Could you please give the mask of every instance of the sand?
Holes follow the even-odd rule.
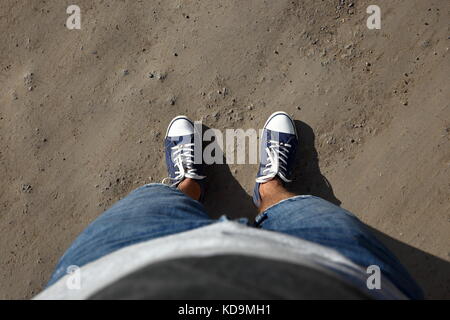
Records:
[[[81,8],[81,30],[69,30],[65,27],[67,2],[61,1],[21,1],[3,0],[0,4],[0,228],[0,299],[29,299],[43,288],[60,256],[84,227],[117,200],[144,183],[160,182],[166,175],[162,143],[167,125],[174,116],[184,114],[212,128],[261,128],[272,111],[285,110],[297,120],[301,142],[296,181],[293,187],[297,192],[318,195],[353,212],[373,229],[409,269],[423,287],[428,298],[450,298],[450,92],[449,88],[450,2],[443,0],[352,1],[347,0],[209,1],[72,1]],[[216,165],[208,170],[210,185],[206,205],[213,218],[223,213],[233,217],[255,215],[251,199],[256,165]],[[366,7],[378,3],[382,12],[381,30],[368,30]]]

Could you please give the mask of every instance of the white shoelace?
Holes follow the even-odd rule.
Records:
[[[197,174],[196,169],[193,167],[194,163],[194,143],[190,143],[188,144],[182,144],[172,147],[173,152],[172,154],[172,158],[174,165],[177,170],[175,172],[176,176],[172,178],[173,177],[167,177],[163,179],[162,183],[166,183],[169,182],[172,186],[176,186],[179,183],[185,178],[197,179],[198,180],[205,178],[205,176],[201,176]]]
[[[262,175],[256,179],[256,183],[264,183],[269,181],[273,179],[277,175],[285,182],[289,182],[293,181],[285,177],[287,167],[286,169],[289,150],[291,146],[290,144],[282,143],[278,141],[273,140],[269,140],[269,147],[266,147],[266,151],[268,156],[268,162],[263,170]]]

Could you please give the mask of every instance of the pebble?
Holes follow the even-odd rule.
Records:
[[[331,136],[326,142],[327,144],[332,145],[330,144],[335,144],[336,142],[336,138]]]
[[[428,40],[425,41],[421,43],[423,44],[421,44],[422,48],[426,48],[431,46],[431,42]]]
[[[32,186],[28,184],[23,184],[21,187],[21,191],[25,193],[30,193],[32,190]]]
[[[30,87],[33,85],[33,80],[34,74],[32,73],[26,73],[24,77],[24,82],[25,86]]]
[[[170,97],[169,96],[168,103],[173,106],[174,104],[175,106],[176,101],[176,97],[174,96]]]
[[[161,81],[165,80],[167,76],[167,73],[161,72],[150,72],[148,76],[150,79],[154,79],[155,78]]]
[[[215,120],[218,120],[219,116],[220,118],[220,113],[221,112],[217,111],[213,113],[212,116]]]
[[[155,130],[151,130],[150,132],[152,137],[156,139],[160,137],[161,133],[160,132]]]

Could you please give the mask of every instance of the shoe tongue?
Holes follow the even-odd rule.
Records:
[[[192,143],[194,135],[193,134],[191,135],[169,137],[167,137],[168,140],[174,143],[179,144],[183,144]]]
[[[278,141],[282,143],[287,143],[293,139],[295,139],[295,135],[290,133],[279,132],[277,131],[267,130],[267,135],[269,140],[274,140]]]

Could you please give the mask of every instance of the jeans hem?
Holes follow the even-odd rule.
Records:
[[[267,219],[267,214],[271,209],[280,205],[284,203],[285,202],[294,200],[300,198],[318,198],[318,197],[311,195],[298,195],[280,201],[277,203],[270,206],[264,211],[256,216],[254,225],[257,226],[264,220]]]

